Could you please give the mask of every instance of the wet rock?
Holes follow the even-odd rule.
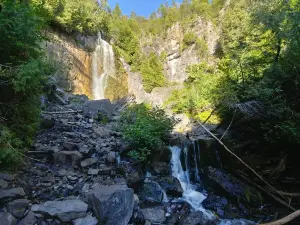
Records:
[[[72,221],[72,220],[85,217],[88,207],[88,205],[83,202],[79,200],[66,200],[64,201],[48,201],[41,205],[33,205],[31,210],[36,213],[39,213],[47,216],[56,217],[60,219],[61,221],[66,222]]]
[[[54,159],[54,163],[57,164],[64,164],[62,165],[68,164],[77,165],[83,157],[81,153],[77,151],[62,151],[53,154]]]
[[[0,189],[4,189],[8,187],[8,184],[5,180],[1,179],[0,180]]]
[[[151,222],[152,223],[164,223],[164,222],[166,219],[165,214],[165,210],[163,206],[156,206],[158,207],[148,208],[144,208],[140,210],[145,220],[147,220]]]
[[[85,160],[81,162],[81,167],[83,167],[83,168],[91,166],[97,163],[98,160],[93,158],[87,158],[89,159],[85,159]]]
[[[0,212],[0,224],[3,225],[16,225],[17,223],[17,221],[11,213],[7,212]]]
[[[88,171],[88,175],[98,175],[100,170],[101,169],[89,169]]]
[[[4,190],[0,190],[0,201],[2,201],[8,199],[14,199],[22,197],[26,195],[23,189],[24,188],[14,188],[12,189]]]
[[[26,217],[19,222],[18,225],[35,225],[37,221],[37,220],[34,213],[31,211],[26,215]]]
[[[219,216],[224,216],[224,211],[226,207],[228,204],[228,202],[226,198],[213,195],[208,195],[208,196],[202,203],[205,208],[212,210],[218,213]],[[222,212],[223,210],[223,214]]]
[[[88,194],[88,198],[89,204],[92,208],[97,218],[100,218],[101,222],[105,222],[106,225],[126,225],[129,221],[132,216],[134,204],[134,193],[132,189],[130,189],[125,185],[116,185],[106,186],[97,184]]]
[[[254,205],[260,206],[261,198],[259,194],[260,193],[256,191],[248,185],[222,170],[210,167],[208,167],[205,172],[206,172],[208,180],[207,184],[213,189],[215,193],[221,195],[225,195],[229,197],[233,197],[237,199],[242,200],[246,203],[250,203]]]
[[[149,201],[154,202],[162,202],[163,200],[164,195],[162,187],[156,182],[154,181],[148,181],[146,179],[138,195],[141,200]]]
[[[180,219],[179,224],[180,225],[200,225],[198,224],[205,225],[215,225],[217,224],[217,220],[212,220],[208,218],[208,217],[204,215],[204,213],[197,211],[199,212],[193,212],[187,215]]]
[[[155,175],[170,175],[171,171],[170,170],[170,165],[168,163],[164,162],[154,162],[151,167],[154,174]]]
[[[88,215],[88,216],[84,218],[80,218],[73,221],[73,224],[76,225],[96,225],[98,224],[98,220],[94,217],[93,217],[90,215]]]
[[[15,200],[9,203],[8,202],[7,208],[8,212],[12,213],[15,217],[20,218],[22,218],[27,210],[28,210],[29,206],[29,201],[26,199],[17,199],[19,200]]]
[[[183,190],[180,183],[178,179],[174,177],[166,177],[158,179],[158,181],[159,185],[165,190],[166,194],[175,197],[181,197],[183,192]]]
[[[4,173],[0,173],[0,179],[2,179],[9,182],[13,180],[15,178],[12,176]]]

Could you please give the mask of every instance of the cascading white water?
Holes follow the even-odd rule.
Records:
[[[178,179],[179,180],[184,192],[183,191],[183,196],[182,198],[192,206],[195,210],[203,212],[204,214],[210,218],[214,218],[214,215],[209,211],[203,208],[201,203],[206,199],[206,196],[204,195],[200,192],[196,191],[196,187],[190,183],[189,174],[188,170],[186,171],[183,170],[180,158],[181,153],[181,149],[176,146],[172,146],[174,147],[170,147],[170,149],[172,153],[171,163],[172,171],[172,175]],[[185,150],[185,155],[187,151],[188,150]]]
[[[179,180],[183,191],[182,199],[190,204],[194,210],[203,212],[204,216],[211,220],[215,220],[216,218],[214,214],[210,211],[203,208],[201,203],[207,198],[203,193],[196,191],[196,186],[191,184],[189,177],[188,164],[186,160],[188,153],[187,147],[184,148],[186,171],[184,171],[182,166],[180,157],[182,152],[181,148],[177,146],[169,147],[169,148],[172,153],[171,161],[172,175]],[[233,220],[223,219],[218,221],[217,225],[251,225],[256,224],[251,221],[246,220],[242,219],[235,219]],[[199,157],[200,160],[200,147],[198,147]],[[196,154],[194,157],[196,158]],[[195,144],[194,147],[195,150]]]
[[[115,77],[116,72],[115,65],[115,58],[112,46],[108,43],[102,39],[101,34],[98,35],[96,50],[95,48],[95,50],[93,54],[92,61],[92,68],[93,90],[93,94],[94,100],[104,99],[105,97],[105,90],[107,86],[107,80],[109,76],[114,77]]]
[[[197,141],[194,141],[193,144],[194,155],[195,165],[195,178],[196,182],[200,182],[200,179],[198,166],[197,157],[196,150],[196,146],[198,146],[200,146],[195,143]],[[198,150],[199,158],[200,156],[200,150],[199,152]],[[198,148],[199,151],[199,147]],[[200,161],[199,162],[200,164]]]

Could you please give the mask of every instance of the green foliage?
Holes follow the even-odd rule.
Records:
[[[140,66],[140,70],[142,75],[143,81],[143,85],[146,92],[151,92],[153,88],[157,87],[161,87],[165,85],[166,84],[166,80],[164,75],[162,71],[163,71],[163,66],[158,56],[153,53],[151,53],[148,58],[144,60]]]
[[[0,31],[2,35],[0,37],[0,47],[1,53],[0,60],[0,130],[1,134],[0,139],[0,166],[10,165],[18,166],[13,162],[20,162],[22,152],[30,145],[38,126],[40,111],[40,98],[49,75],[53,73],[53,67],[48,61],[44,60],[40,47],[43,37],[40,30],[43,26],[43,22],[37,14],[35,10],[25,3],[12,1],[2,1],[2,11],[0,14]]]
[[[183,38],[182,51],[183,51],[197,42],[197,37],[194,33],[188,32],[189,33],[185,33]]]
[[[119,126],[123,134],[124,139],[129,144],[131,149],[130,156],[138,160],[144,161],[148,160],[151,155],[163,148],[168,140],[169,135],[174,125],[174,120],[170,118],[165,114],[164,110],[157,108],[150,108],[143,104],[138,105],[134,105],[126,109],[126,111],[122,113],[120,121]]]

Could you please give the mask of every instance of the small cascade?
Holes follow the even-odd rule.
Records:
[[[193,143],[194,156],[195,166],[195,180],[196,182],[200,182],[200,179],[199,172],[197,159],[196,146],[200,146],[198,145],[197,144],[195,140]],[[198,150],[198,152],[200,158],[200,153]],[[199,162],[200,164],[200,161]]]
[[[93,94],[94,100],[104,99],[105,97],[105,90],[107,86],[107,81],[109,76],[114,77],[115,77],[116,72],[115,65],[115,58],[112,46],[108,43],[102,39],[101,34],[98,35],[96,50],[95,48],[95,50],[93,54],[92,61],[92,68],[93,90]]]
[[[206,196],[200,192],[196,191],[196,186],[190,183],[188,165],[186,167],[186,171],[183,170],[180,158],[182,152],[181,148],[180,148],[176,146],[172,146],[174,147],[170,147],[171,153],[172,151],[171,163],[172,171],[172,175],[178,179],[184,191],[182,199],[187,202],[194,208],[192,209],[203,212],[206,216],[210,218],[214,218],[214,215],[209,211],[203,208],[201,203],[206,199]],[[187,158],[188,154],[187,148],[185,146],[184,151],[185,159],[185,163]]]

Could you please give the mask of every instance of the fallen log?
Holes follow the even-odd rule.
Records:
[[[300,210],[299,210],[297,211],[296,211],[293,213],[279,220],[273,222],[262,224],[259,225],[283,225],[288,223],[300,216]]]

